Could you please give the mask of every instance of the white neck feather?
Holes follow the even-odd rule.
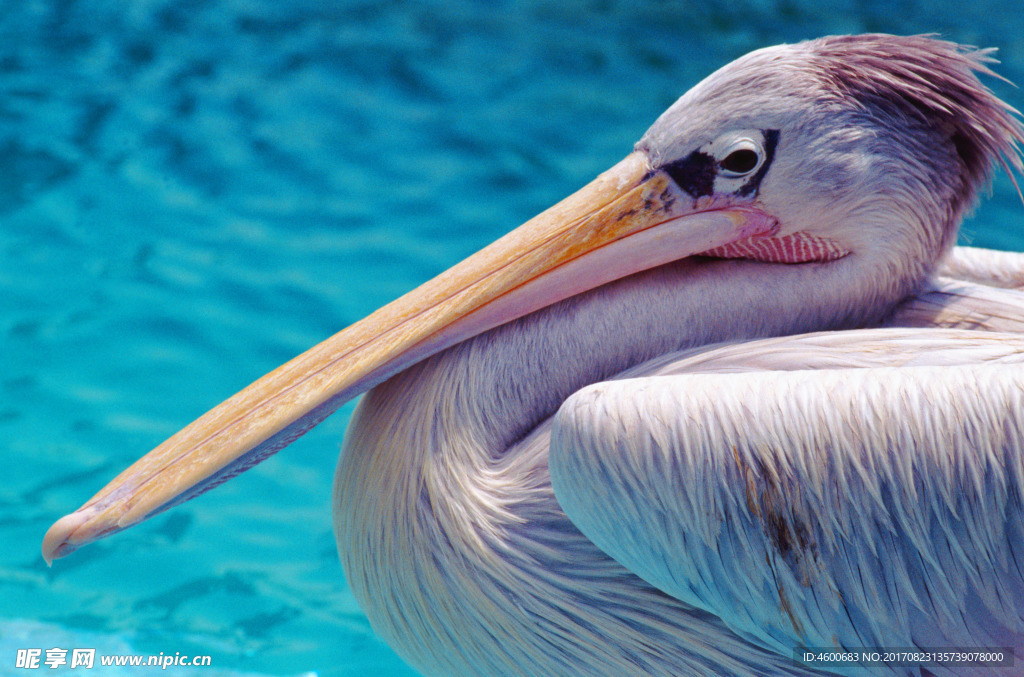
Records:
[[[635,674],[639,668],[650,674],[760,674],[775,661],[792,672],[792,662],[760,653],[713,618],[660,593],[607,557],[576,530],[554,499],[547,468],[548,420],[569,393],[666,352],[725,340],[874,324],[917,283],[894,277],[891,271],[870,275],[859,269],[871,261],[853,256],[832,263],[794,266],[715,260],[683,261],[628,278],[533,314],[458,345],[403,372],[367,393],[351,423],[335,479],[335,526],[342,561],[352,588],[377,631],[415,667],[430,674]]]

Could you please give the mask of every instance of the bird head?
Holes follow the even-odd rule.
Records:
[[[760,50],[731,63],[691,89],[653,124],[628,156],[584,188],[446,272],[273,371],[192,423],[127,469],[76,512],[59,520],[44,537],[44,557],[62,557],[84,544],[126,528],[220,484],[290,443],[349,399],[407,367],[458,342],[569,297],[641,271],[691,256],[750,259],[788,266],[861,267],[861,279],[892,279],[887,304],[916,287],[953,240],[960,220],[996,161],[1021,167],[1018,149],[1024,134],[1012,111],[980,84],[975,74],[986,71],[987,53],[928,38],[870,35],[830,38]]]
[[[1014,112],[979,81],[977,73],[989,74],[990,50],[975,50],[925,36],[858,35],[827,38],[757,50],[723,67],[687,92],[659,118],[636,145],[653,169],[666,172],[693,202],[694,210],[710,203],[720,208],[742,204],[778,221],[777,241],[801,241],[803,246],[772,249],[768,237],[746,257],[780,261],[831,260],[850,254],[878,267],[902,270],[909,286],[918,283],[954,242],[959,224],[996,163],[1022,168],[1019,147],[1024,135]]]

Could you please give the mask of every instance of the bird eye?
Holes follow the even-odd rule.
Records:
[[[724,175],[728,177],[736,177],[746,175],[753,171],[760,165],[761,155],[757,146],[750,139],[743,139],[734,146],[723,159],[718,162],[719,167],[724,171]]]
[[[738,174],[745,174],[751,171],[757,166],[758,160],[758,156],[755,151],[748,149],[741,149],[733,152],[720,162],[720,166],[727,171]]]

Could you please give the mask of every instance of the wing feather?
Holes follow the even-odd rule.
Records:
[[[910,646],[1024,646],[1024,542],[1022,535],[1024,477],[1024,336],[945,330],[884,329],[771,339],[681,356],[658,371],[671,374],[594,384],[569,398],[555,419],[550,456],[551,475],[557,498],[573,522],[602,549],[644,579],[677,598],[718,615],[737,632],[788,655],[797,646],[847,647]]]

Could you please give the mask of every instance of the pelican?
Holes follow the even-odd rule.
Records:
[[[49,562],[213,488],[279,450],[354,396],[365,393],[349,426],[334,478],[335,532],[344,571],[376,632],[416,669],[435,675],[632,675],[1011,674],[1013,667],[950,667],[931,663],[815,664],[800,648],[1024,647],[1024,311],[1024,263],[1019,255],[953,248],[960,222],[997,164],[1020,172],[1024,131],[1014,112],[979,81],[991,54],[926,36],[863,35],[832,37],[756,50],[708,76],[660,116],[626,157],[585,187],[453,268],[266,375],[154,449],[46,533],[42,553]]]

